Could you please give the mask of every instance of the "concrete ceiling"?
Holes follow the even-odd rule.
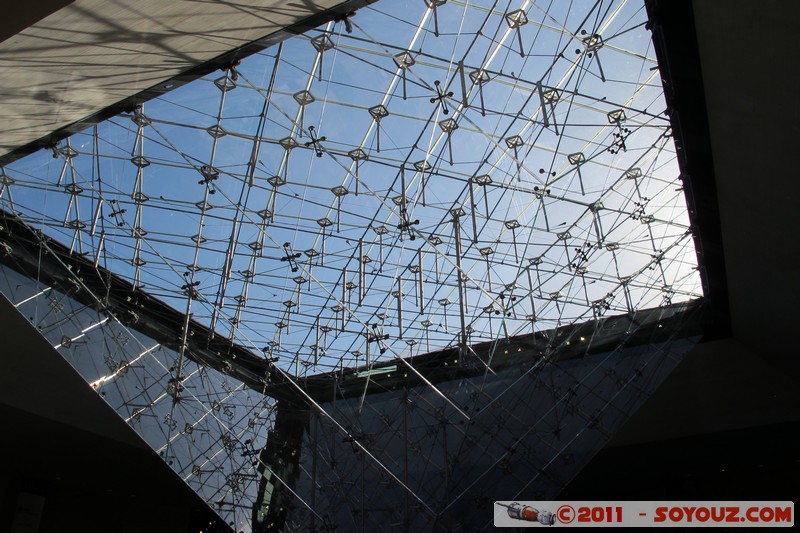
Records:
[[[0,137],[0,161],[13,159],[63,136],[114,114],[103,110],[130,106],[170,89],[293,34],[298,33],[366,4],[368,0],[299,0],[292,2],[273,0],[252,0],[224,1],[186,0],[179,2],[148,0],[133,2],[99,0],[51,1],[26,4],[15,17],[0,26],[0,67],[4,74],[0,79],[0,115],[3,119],[3,133]]]
[[[800,351],[793,333],[800,314],[797,303],[800,296],[800,249],[797,238],[800,191],[795,156],[800,110],[796,101],[800,75],[795,67],[800,61],[800,50],[796,45],[791,22],[800,17],[800,3],[775,0],[754,3],[744,0],[719,2],[693,1],[699,53],[702,69],[717,189],[733,336],[759,357],[795,379],[800,375]]]
[[[674,80],[677,117],[685,124],[696,117],[707,123],[708,130],[703,139],[690,139],[694,145],[706,143],[709,153],[700,153],[687,143],[683,148],[691,155],[688,167],[702,167],[697,158],[710,158],[703,175],[693,171],[692,181],[711,180],[704,197],[695,199],[698,211],[695,221],[701,233],[707,233],[704,262],[711,280],[721,281],[708,296],[724,302],[727,334],[697,346],[611,442],[614,446],[798,420],[800,416],[800,356],[794,329],[800,316],[800,249],[797,236],[800,183],[793,158],[800,111],[795,102],[800,73],[792,66],[800,63],[800,51],[794,42],[792,24],[800,15],[800,3],[775,0],[753,3],[746,0],[665,1],[661,3],[673,15],[673,37],[682,43],[667,41],[668,47],[693,50],[702,78]],[[672,56],[673,70],[685,69],[687,56]],[[702,207],[714,203],[717,228]],[[691,43],[690,23],[693,14],[698,46]],[[705,99],[705,107],[700,117],[685,116],[699,113],[696,99]]]

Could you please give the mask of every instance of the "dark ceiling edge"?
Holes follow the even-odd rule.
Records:
[[[692,0],[645,0],[649,22],[662,79],[679,165],[691,223],[704,295],[715,318],[707,328],[704,340],[731,337],[731,326],[727,276],[724,255],[721,222],[701,65],[697,41]]]
[[[30,26],[49,16],[55,12],[73,3],[76,0],[38,0],[33,2],[15,2],[9,11],[11,16],[7,16],[0,19],[0,43],[4,42],[15,35],[23,31]]]
[[[11,490],[5,493],[5,505],[0,499],[0,531],[25,531],[20,529],[12,529],[8,505],[16,505],[19,492],[38,494],[55,501],[54,507],[58,508],[58,500],[71,494],[85,499],[86,506],[65,516],[57,515],[62,527],[59,531],[72,531],[78,528],[77,519],[85,519],[96,495],[108,495],[127,500],[124,490],[134,498],[140,524],[144,519],[152,524],[151,532],[163,532],[162,511],[153,508],[153,504],[168,506],[171,513],[187,513],[188,528],[170,533],[194,533],[200,530],[211,533],[237,533],[225,519],[148,445],[132,428],[128,427],[144,447],[140,448],[100,434],[88,432],[66,422],[43,416],[12,406],[0,403],[0,415],[5,431],[2,449],[6,457],[15,457],[3,469],[3,477],[11,480]],[[107,461],[115,463],[98,475],[84,467],[91,455],[100,463]],[[49,510],[46,501],[42,521],[55,523],[54,511]],[[157,492],[162,501],[144,491],[157,483],[152,492]],[[118,512],[123,518],[128,509],[124,507]],[[40,524],[40,531],[54,531]],[[58,443],[57,454],[52,443]]]
[[[136,106],[183,86],[214,71],[232,66],[238,61],[272,46],[287,39],[304,33],[314,28],[333,20],[339,20],[361,8],[373,3],[378,0],[347,0],[334,7],[315,13],[300,21],[279,31],[225,53],[213,59],[200,64],[178,75],[105,108],[83,119],[58,129],[47,135],[0,156],[0,166],[8,164],[41,149],[51,147],[64,139],[121,113],[133,110]]]

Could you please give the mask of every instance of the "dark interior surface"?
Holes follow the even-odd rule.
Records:
[[[17,532],[78,530],[83,531],[228,531],[216,515],[86,383],[5,298],[0,298],[0,321],[3,325],[4,338],[0,363],[0,420],[4,421],[0,445],[5,464],[0,474],[0,530]]]

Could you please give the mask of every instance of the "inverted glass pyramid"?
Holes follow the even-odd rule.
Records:
[[[463,399],[477,393],[482,403],[513,389],[515,382],[498,370],[500,344],[525,337],[550,339],[543,362],[503,365],[519,370],[556,364],[571,343],[589,342],[603,332],[603,319],[620,315],[633,318],[625,328],[656,327],[662,312],[634,319],[647,310],[661,310],[670,316],[703,293],[663,91],[642,4],[637,2],[382,1],[361,10],[347,23],[332,23],[272,47],[5,167],[0,181],[0,207],[87,263],[110,272],[213,332],[210,336],[241,346],[300,390],[318,377],[336,381],[347,373],[362,380],[363,394],[344,393],[347,409],[339,411],[320,398],[297,397],[315,413],[295,440],[303,454],[289,482],[261,452],[276,424],[276,400],[230,376],[238,363],[234,358],[213,368],[184,351],[190,332],[185,326],[173,350],[132,327],[130,321],[77,302],[63,289],[33,285],[4,267],[4,291],[181,475],[239,529],[265,527],[276,483],[294,487],[282,512],[299,531],[345,520],[334,512],[348,496],[360,500],[364,528],[380,528],[383,518],[364,519],[364,502],[340,483],[340,498],[318,496],[316,467],[354,469],[347,461],[331,465],[313,441],[323,430],[309,430],[325,420],[338,448],[352,443],[388,484],[404,481],[385,494],[412,495],[424,518],[405,520],[406,528],[439,524],[458,484],[422,491],[425,467],[404,478],[386,450],[410,450],[393,422],[381,427],[361,419],[366,405],[385,405],[369,387],[372,375],[410,373],[426,396],[426,410],[471,421]],[[565,373],[558,366],[545,371],[557,389],[587,382],[587,391],[631,383],[631,373],[652,369],[651,383],[623,396],[597,393],[592,410],[614,406],[621,413],[604,427],[606,439],[689,348],[643,349],[636,360],[611,357],[623,348],[605,349],[602,361]],[[441,386],[408,362],[412,356],[452,349],[456,364],[480,367],[483,377],[443,378]],[[605,440],[546,447],[549,454],[572,454],[575,472]],[[594,324],[580,337],[555,337],[559,330]],[[575,432],[590,424],[592,413],[574,418]],[[641,362],[669,354],[670,365],[650,365]],[[544,393],[537,401],[566,401],[564,394]],[[454,451],[421,459],[446,464]],[[361,488],[370,486],[365,472],[358,475]],[[481,449],[492,455],[497,446],[486,442]],[[551,494],[569,475],[549,484]]]

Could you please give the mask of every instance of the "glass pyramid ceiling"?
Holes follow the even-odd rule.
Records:
[[[694,298],[701,294],[695,254],[661,84],[642,5],[635,2],[414,2],[378,2],[342,23],[332,23],[268,49],[210,77],[196,81],[4,168],[2,206],[36,227],[239,344],[263,352],[292,374],[316,373],[519,334]]]
[[[690,342],[656,343],[647,334],[635,353],[620,348],[636,328],[660,328],[677,311],[667,305],[701,297],[697,264],[681,181],[644,9],[638,2],[478,2],[395,0],[376,3],[348,19],[293,38],[1,169],[0,207],[70,248],[75,256],[106,268],[229,340],[278,365],[302,395],[308,376],[326,374],[336,394],[315,398],[309,415],[232,379],[230,368],[190,358],[114,317],[114,310],[83,304],[4,268],[0,281],[17,306],[162,457],[237,530],[264,527],[285,505],[296,530],[357,518],[364,529],[367,493],[405,500],[406,524],[427,528],[435,517],[484,512],[471,498],[513,485],[522,496],[552,497],[601,446],[689,348]],[[462,349],[461,362],[486,374],[388,390],[369,386],[399,367],[390,361],[448,347]],[[478,343],[540,332],[522,363]],[[616,314],[623,318],[566,333],[564,327]],[[585,332],[602,347],[603,353],[574,346]],[[380,515],[371,514],[367,525],[380,530]],[[417,459],[400,463],[404,450]]]

